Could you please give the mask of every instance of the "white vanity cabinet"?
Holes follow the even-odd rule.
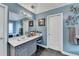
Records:
[[[34,36],[28,37],[24,35],[25,36],[18,37],[10,38],[8,42],[10,45],[10,55],[13,56],[30,56],[34,53],[36,52],[36,47],[37,49],[36,44],[37,46],[37,40],[40,39],[38,38],[42,36],[42,34],[37,34]]]
[[[31,40],[33,41],[30,41],[26,43],[19,45],[15,47],[14,47],[10,45],[10,55],[13,56],[30,56],[34,53],[36,52],[36,40]]]

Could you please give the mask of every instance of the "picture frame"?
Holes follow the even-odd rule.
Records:
[[[41,26],[45,26],[45,18],[40,19],[38,21],[38,25]]]
[[[29,27],[33,27],[33,20],[32,20],[30,21],[29,22]]]

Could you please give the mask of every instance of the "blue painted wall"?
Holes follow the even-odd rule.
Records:
[[[69,35],[68,32],[69,34],[68,28],[65,22],[65,19],[64,18],[65,18],[68,13],[67,13],[70,9],[71,5],[79,6],[79,4],[72,4],[58,8],[50,10],[47,11],[36,15],[36,19],[42,18],[46,18],[47,20],[47,16],[53,14],[59,13],[63,12],[64,13],[64,17],[63,20],[64,20],[63,23],[64,27],[63,28],[63,36],[64,36],[63,41],[63,45],[64,49],[63,47],[64,51],[75,54],[78,54],[79,56],[79,45],[72,45],[69,41],[69,37],[68,39]],[[42,39],[47,40],[46,32],[47,34],[46,30],[47,31],[46,27],[47,29],[46,25],[45,27],[38,27],[38,30],[42,32],[44,36],[43,35],[44,38]],[[42,43],[47,44],[47,42],[45,41]],[[79,24],[78,25],[79,27]]]

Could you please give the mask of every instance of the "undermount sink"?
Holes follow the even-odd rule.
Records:
[[[18,37],[17,40],[17,41],[26,40],[28,38],[25,36],[20,36],[22,37]]]

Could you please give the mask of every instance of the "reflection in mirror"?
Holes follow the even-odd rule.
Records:
[[[9,12],[9,31],[7,32],[9,32],[8,36],[10,37],[8,38],[13,37],[24,35],[29,32],[28,29],[29,31],[29,27],[28,23],[30,18],[28,18],[24,16],[13,12]]]
[[[79,16],[78,11],[79,13],[78,9],[79,11],[79,7],[71,5],[73,6],[70,7],[69,14],[70,15],[67,15],[66,23],[68,27],[69,35],[69,41],[70,43],[76,45],[74,44],[78,45],[79,43],[79,35],[77,34],[79,30],[78,27],[79,24],[78,23]]]
[[[79,5],[74,4],[69,6],[68,7],[65,11],[64,9],[63,16],[63,20],[64,18],[63,23],[63,48],[64,52],[68,53],[70,55],[79,55]]]

